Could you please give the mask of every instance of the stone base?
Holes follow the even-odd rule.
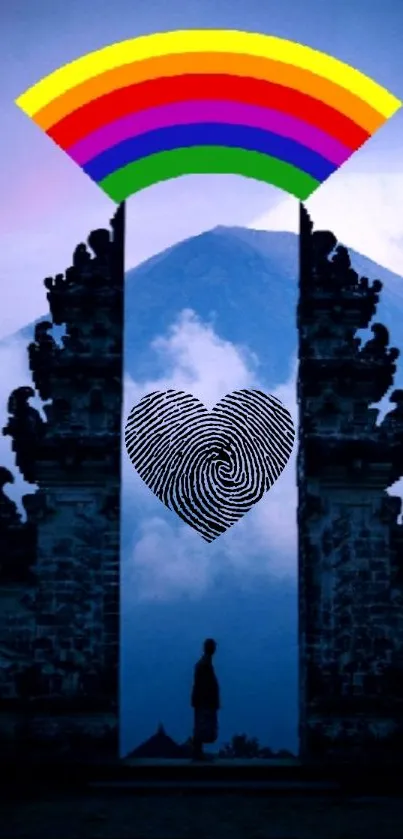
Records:
[[[403,719],[394,719],[380,716],[372,717],[357,716],[329,717],[319,716],[315,718],[311,718],[304,731],[301,746],[301,756],[302,760],[310,759],[333,762],[337,761],[360,762],[401,762],[403,753]]]
[[[119,755],[118,734],[118,720],[116,714],[80,712],[66,714],[48,713],[11,712],[0,712],[0,753],[2,761],[27,760],[35,760],[38,755],[44,760],[71,760],[87,762],[117,760]]]

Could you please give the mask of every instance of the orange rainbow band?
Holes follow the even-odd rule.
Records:
[[[302,92],[319,99],[357,122],[371,134],[383,124],[384,118],[377,110],[349,91],[330,81],[305,70],[281,62],[254,56],[219,53],[195,53],[169,56],[158,56],[112,69],[86,81],[67,91],[35,113],[35,122],[46,131],[66,116],[93,100],[118,89],[158,78],[168,78],[190,74],[204,75],[213,74],[249,77],[273,82]]]

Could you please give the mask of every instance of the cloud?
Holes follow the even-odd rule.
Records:
[[[170,524],[161,517],[156,515],[141,519],[139,527],[139,537],[135,543],[125,575],[125,588],[130,587],[131,591],[135,591],[139,600],[169,600],[184,595],[188,597],[201,596],[208,587],[211,577],[211,556],[208,556],[201,538],[189,528]]]
[[[137,384],[130,377],[126,378],[125,406],[131,405],[149,391],[173,388],[190,391],[210,409],[226,393],[238,388],[259,386],[256,371],[259,359],[246,347],[238,347],[216,335],[212,324],[203,324],[192,310],[186,308],[180,314],[177,320],[170,328],[166,336],[160,336],[153,340],[150,346],[151,351],[166,367],[166,374],[160,378]]]
[[[267,568],[278,577],[287,576],[291,573],[297,575],[297,537],[296,514],[297,506],[296,463],[297,441],[295,441],[292,456],[283,474],[270,491],[251,512],[252,524],[259,547],[263,552],[270,545],[270,557]],[[288,381],[272,390],[274,396],[278,398],[289,410],[294,422],[294,426],[297,432],[297,416],[298,412],[296,394],[297,363],[295,360]]]
[[[296,523],[295,452],[281,477],[267,495],[242,519],[213,544],[206,544],[197,533],[164,508],[138,476],[124,451],[124,502],[134,518],[133,504],[137,512],[136,519],[137,534],[123,567],[126,583],[139,599],[170,599],[182,596],[199,597],[223,573],[230,573],[241,582],[262,575],[290,576],[296,574]],[[210,410],[225,394],[240,388],[258,388],[268,391],[257,375],[258,358],[245,347],[239,347],[219,337],[210,324],[202,323],[194,312],[185,309],[171,327],[167,335],[156,338],[150,346],[158,361],[164,360],[166,371],[163,377],[139,383],[127,376],[125,383],[125,416],[146,393],[170,388],[181,389],[196,395]],[[296,421],[295,363],[288,380],[270,391],[286,405]]]
[[[359,173],[343,174],[339,172],[333,175],[309,200],[305,202],[316,228],[329,229],[347,246],[375,261],[382,266],[399,274],[403,274],[403,216],[401,211],[403,188],[403,174],[371,174]],[[298,232],[299,222],[299,206],[295,199],[286,197],[275,208],[256,218],[249,224],[250,228],[269,230]]]
[[[126,521],[136,517],[137,534],[129,556],[124,556],[123,572],[125,584],[141,599],[172,599],[181,596],[200,597],[220,574],[229,572],[241,582],[254,579],[261,574],[290,575],[296,570],[296,538],[295,517],[296,495],[293,460],[295,455],[274,487],[248,515],[210,546],[198,534],[165,509],[141,480],[123,450],[124,476],[124,499]],[[245,347],[238,347],[218,336],[211,325],[202,323],[193,311],[184,310],[165,336],[160,336],[152,342],[151,349],[158,361],[164,360],[165,376],[144,382],[137,382],[127,375],[125,379],[125,417],[136,402],[147,392],[172,388],[182,389],[195,395],[210,409],[227,393],[240,388],[266,388],[257,376],[258,358]],[[2,342],[0,349],[0,428],[4,427],[8,418],[7,404],[11,391],[17,387],[32,384],[27,355],[27,341],[17,338]],[[36,490],[34,486],[25,482],[15,464],[15,456],[11,448],[11,437],[0,435],[0,465],[8,467],[15,477],[15,483],[6,487],[6,492],[22,513],[21,496]],[[295,391],[295,370],[288,381],[272,391],[288,408],[296,420]],[[40,400],[34,398],[31,403],[40,408]]]

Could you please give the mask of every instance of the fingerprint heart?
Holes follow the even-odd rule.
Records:
[[[273,485],[285,467],[291,455],[295,434],[291,415],[277,398],[256,390],[240,390],[226,396],[210,411],[194,396],[181,391],[167,390],[146,395],[130,412],[125,429],[125,440],[127,451],[134,467],[145,483],[168,508],[174,511],[207,541],[211,542],[229,528],[254,506]]]

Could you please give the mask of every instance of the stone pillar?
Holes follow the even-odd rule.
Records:
[[[372,326],[373,337],[363,347],[356,330],[367,327],[375,314],[382,283],[359,277],[351,266],[348,252],[330,232],[316,232],[303,205],[300,214],[300,280],[298,309],[299,357],[298,388],[299,420],[298,469],[300,704],[300,751],[302,758],[349,759],[390,759],[401,756],[403,743],[403,631],[402,526],[396,523],[401,501],[388,495],[385,490],[403,474],[403,394],[397,390],[392,396],[398,407],[377,426],[378,411],[370,406],[380,400],[392,385],[398,351],[390,348],[388,332],[380,323]]]
[[[15,391],[8,433],[12,435],[17,462],[26,479],[39,485],[38,493],[27,500],[36,523],[36,561],[33,566],[32,611],[34,621],[26,663],[17,685],[17,697],[23,704],[23,728],[30,751],[87,758],[118,757],[118,673],[120,620],[119,599],[121,453],[123,370],[124,273],[124,205],[120,206],[112,222],[112,230],[93,230],[87,244],[76,247],[72,266],[62,275],[44,280],[52,319],[36,325],[34,342],[29,347],[30,365],[36,390],[45,402],[46,422],[27,403],[30,388]],[[48,333],[53,324],[66,327],[61,348]]]
[[[21,681],[30,665],[32,656],[32,644],[35,628],[33,605],[34,601],[34,581],[31,569],[36,557],[36,530],[31,521],[22,522],[15,505],[3,491],[7,484],[14,482],[14,476],[6,469],[0,466],[0,761],[8,763],[10,757],[16,750],[16,744],[24,740],[23,722],[24,718],[24,705],[21,695]]]

